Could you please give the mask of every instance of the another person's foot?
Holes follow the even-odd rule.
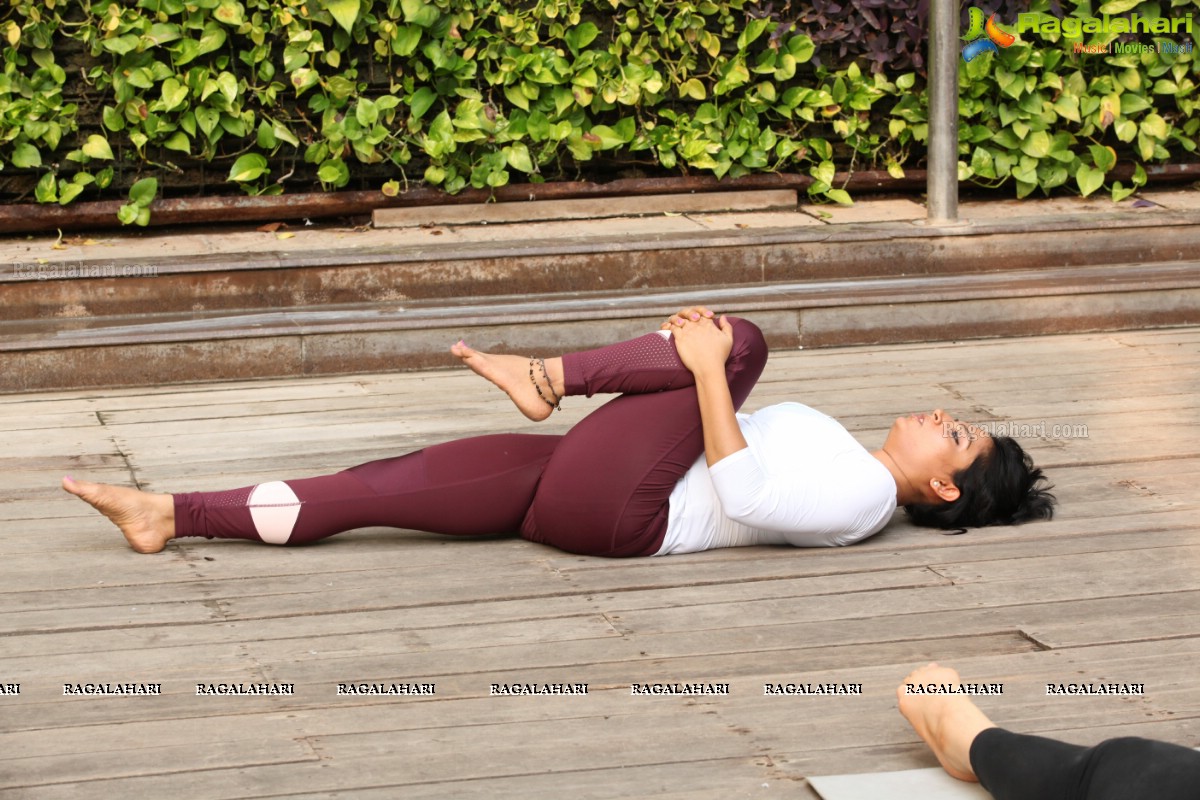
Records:
[[[451,352],[475,373],[488,380],[507,394],[521,413],[531,420],[540,421],[550,416],[555,407],[551,403],[556,396],[561,397],[563,393],[561,359],[545,359],[545,374],[536,362],[531,368],[530,359],[516,355],[490,354],[475,350],[461,341],[451,347]],[[532,380],[530,374],[532,368],[533,374]]]
[[[140,553],[156,553],[163,549],[167,541],[174,537],[174,510],[173,497],[168,494],[153,494],[130,488],[76,480],[65,476],[62,481],[63,490],[84,500],[120,528],[131,548]]]
[[[956,670],[931,663],[910,673],[897,689],[899,710],[934,753],[947,773],[962,781],[979,782],[970,765],[970,748],[976,736],[985,729],[997,727],[966,695],[934,694],[910,694],[905,690],[908,685],[943,685],[958,686],[962,680]]]

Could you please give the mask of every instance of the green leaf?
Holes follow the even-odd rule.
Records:
[[[213,14],[214,17],[224,24],[234,27],[240,27],[244,22],[244,10],[241,3],[231,0],[222,0]]]
[[[1116,181],[1112,187],[1111,194],[1113,202],[1119,202],[1131,195],[1136,191],[1136,186],[1124,187],[1120,181]]]
[[[528,99],[521,90],[519,85],[509,85],[504,87],[504,92],[506,97],[513,106],[528,111],[530,108]]]
[[[118,209],[117,216],[119,221],[124,225],[134,224],[138,220],[139,212],[142,210],[135,204],[130,203],[123,205]]]
[[[158,183],[156,178],[145,178],[136,182],[131,188],[129,192],[131,203],[141,208],[147,208],[153,201],[157,193]]]
[[[810,173],[814,179],[827,185],[831,185],[834,179],[836,168],[832,161],[825,160],[811,169]]]
[[[587,21],[568,30],[563,37],[571,51],[575,54],[592,42],[599,35],[599,29],[594,23]]]
[[[84,186],[74,182],[68,183],[63,182],[60,186],[59,198],[58,201],[60,205],[67,205],[84,191]]]
[[[194,113],[196,121],[201,131],[210,139],[220,120],[220,112],[206,106],[201,106],[194,109]]]
[[[394,55],[407,56],[415,52],[422,37],[422,29],[414,25],[406,25],[398,27],[392,38],[391,46]]]
[[[115,107],[109,106],[103,107],[102,117],[103,125],[109,130],[113,132],[118,132],[124,129],[125,125],[125,117]]]
[[[379,112],[374,102],[366,98],[360,98],[356,104],[355,109],[355,118],[359,124],[366,128],[374,126],[377,121],[379,116]]]
[[[242,182],[253,181],[269,171],[269,166],[267,160],[263,155],[256,153],[248,153],[239,157],[231,167],[227,180],[234,182]]]
[[[328,80],[327,84],[330,95],[338,100],[346,100],[357,91],[357,86],[353,81],[349,80],[341,75],[335,75]]]
[[[522,143],[516,143],[511,146],[504,148],[504,152],[508,165],[524,173],[532,173],[534,169],[530,154],[526,145]]]
[[[1168,125],[1164,118],[1154,112],[1146,116],[1141,122],[1139,127],[1140,131],[1161,141],[1166,139],[1168,135]]]
[[[238,82],[234,75],[227,71],[220,73],[217,79],[217,84],[221,93],[229,104],[233,104],[237,98],[238,94]]]
[[[280,123],[275,123],[272,129],[275,137],[280,141],[285,142],[295,147],[301,146],[299,140],[292,131]]]
[[[1134,93],[1127,92],[1120,95],[1120,113],[1125,116],[1133,115],[1152,107],[1151,103],[1142,96]]]
[[[139,37],[133,34],[126,34],[118,37],[102,40],[101,47],[105,50],[118,55],[123,55],[137,48],[139,41]]]
[[[1096,168],[1105,174],[1115,165],[1117,158],[1115,152],[1110,148],[1102,145],[1092,144],[1088,148]]]
[[[401,0],[400,4],[403,11],[405,21],[424,28],[429,28],[439,19],[440,13],[436,6],[423,0]]]
[[[323,183],[332,184],[339,188],[345,185],[349,182],[350,176],[349,169],[342,159],[338,158],[325,160],[318,170],[318,177]]]
[[[216,51],[222,47],[226,41],[227,35],[224,29],[214,23],[207,23],[199,41],[199,48],[195,55],[202,55]],[[177,58],[176,65],[180,63]]]
[[[359,15],[361,7],[361,0],[321,0],[321,4],[333,17],[338,24],[348,33],[352,33],[353,26]]]
[[[181,38],[180,28],[175,24],[155,23],[151,27],[145,38],[157,46],[161,46],[167,43],[175,41]]]
[[[1141,4],[1142,0],[1110,0],[1099,7],[1098,11],[1102,14],[1113,15],[1124,14]]]
[[[1056,112],[1063,118],[1077,123],[1081,122],[1078,97],[1066,95],[1062,95],[1054,102],[1053,107]]]
[[[795,58],[798,63],[806,63],[811,59],[815,52],[816,48],[814,43],[811,38],[806,35],[799,35],[793,37],[788,40],[787,48],[789,53]],[[911,80],[909,80],[909,87],[901,86],[901,88],[907,88],[911,87]],[[897,85],[904,77],[902,75]]]
[[[183,131],[177,131],[164,141],[162,146],[167,149],[185,153],[190,153],[191,145],[188,137]]]
[[[256,142],[257,146],[265,150],[271,150],[277,146],[278,141],[271,123],[264,119],[261,121],[256,133]]]
[[[301,95],[310,88],[314,86],[319,82],[320,76],[315,70],[306,67],[298,69],[291,73],[290,78],[290,83],[296,91],[297,96]]]
[[[104,137],[96,134],[89,136],[87,141],[82,148],[82,152],[87,156],[94,159],[110,160],[114,158],[110,145]]]
[[[705,100],[707,96],[706,90],[703,84],[696,78],[691,78],[679,86],[679,97],[690,97],[696,100]]]
[[[848,206],[853,205],[853,201],[847,191],[840,189],[829,189],[824,193],[827,197],[839,204]]]
[[[435,165],[430,165],[425,171],[424,176],[424,180],[431,185],[438,185],[442,183],[446,177],[446,173],[444,169]]]
[[[162,83],[162,111],[167,112],[172,111],[185,103],[188,93],[188,89],[175,78],[170,78]],[[120,130],[120,128],[109,128],[113,130]]]
[[[590,134],[597,138],[599,149],[605,150],[616,148],[624,144],[627,140],[621,136],[611,127],[604,125],[596,125],[591,128]],[[585,141],[588,138],[585,134]]]
[[[437,99],[438,95],[430,87],[423,86],[415,92],[409,99],[410,113],[413,119],[421,119]]]
[[[1037,131],[1032,133],[1021,142],[1020,148],[1022,152],[1034,158],[1040,159],[1049,155],[1051,148],[1051,140],[1048,134],[1044,131]]]
[[[771,20],[764,18],[750,18],[743,28],[737,39],[737,46],[739,50],[744,50],[751,44],[761,36],[772,23]]]
[[[11,163],[18,168],[30,168],[42,166],[42,161],[40,153],[35,146],[26,142],[15,147],[11,156]]]
[[[1102,187],[1104,179],[1104,174],[1100,171],[1083,164],[1081,164],[1078,169],[1075,176],[1077,184],[1083,196],[1087,197],[1098,189]]]
[[[39,181],[35,188],[35,199],[40,203],[48,203],[57,201],[57,185],[54,173],[47,172]]]

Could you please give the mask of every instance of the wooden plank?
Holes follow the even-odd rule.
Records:
[[[283,796],[528,797],[569,789],[581,797],[639,796],[651,783],[662,797],[713,798],[776,790],[806,798],[805,774],[931,766],[928,753],[894,710],[894,686],[913,665],[932,658],[949,660],[970,680],[1005,682],[1006,695],[979,703],[1011,727],[1081,740],[1136,732],[1191,744],[1200,734],[1200,681],[1191,669],[1200,648],[1200,596],[1188,567],[1200,551],[1196,486],[1200,453],[1186,432],[1200,422],[1200,329],[775,353],[748,409],[797,397],[836,416],[866,444],[878,444],[901,405],[945,408],[987,420],[1087,424],[1087,439],[1028,438],[1026,443],[1057,484],[1062,510],[1055,522],[947,536],[897,521],[871,540],[847,549],[748,548],[667,558],[611,561],[574,556],[512,538],[475,542],[370,528],[308,548],[275,548],[236,542],[179,541],[155,558],[132,554],[108,523],[56,488],[67,470],[172,490],[248,485],[281,474],[317,474],[462,435],[500,430],[561,431],[604,398],[575,402],[545,426],[526,424],[502,395],[463,369],[341,378],[0,397],[0,428],[9,440],[0,547],[10,577],[0,589],[0,682],[21,681],[22,695],[0,697],[0,796],[73,798],[184,792],[188,797]],[[60,683],[81,673],[113,680],[162,679],[165,694],[143,703],[63,697]],[[649,703],[628,695],[631,680],[729,680],[729,697]],[[491,681],[587,680],[593,691],[584,698],[497,698],[486,695]],[[403,680],[436,679],[439,695],[427,698],[337,697],[339,680]],[[295,681],[297,695],[277,698],[196,697],[194,681]],[[771,698],[761,694],[764,681],[863,682],[859,698]],[[1143,698],[1049,697],[1050,681],[1145,681]],[[525,745],[549,739],[571,752],[548,770],[544,749]],[[495,740],[510,748],[482,753]]]

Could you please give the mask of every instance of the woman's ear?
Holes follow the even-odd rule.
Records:
[[[959,497],[961,493],[958,487],[952,481],[936,479],[932,479],[930,485],[934,493],[943,501],[948,503],[956,501]]]

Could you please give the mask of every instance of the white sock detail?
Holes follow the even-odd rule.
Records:
[[[290,487],[283,481],[273,481],[256,486],[252,491],[247,502],[257,533],[264,542],[275,544],[286,544],[291,536],[300,511],[301,503]]]
[[[662,338],[666,339],[670,339],[672,334],[671,330],[663,330],[661,329],[653,332],[659,334]]]

